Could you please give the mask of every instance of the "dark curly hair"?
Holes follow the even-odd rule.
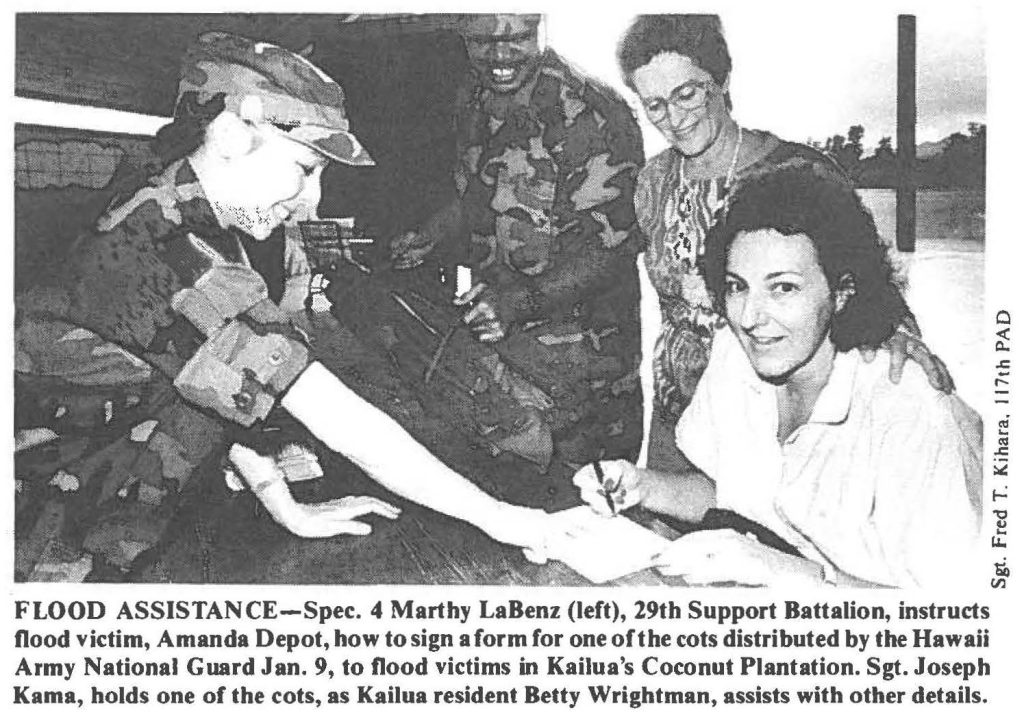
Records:
[[[889,338],[908,315],[908,308],[896,282],[887,247],[880,238],[873,219],[850,184],[838,182],[808,162],[765,170],[742,181],[730,194],[728,205],[720,211],[707,237],[705,259],[705,280],[718,312],[724,316],[725,273],[730,246],[739,233],[772,229],[784,235],[806,235],[814,245],[820,265],[832,292],[848,277],[853,280],[854,294],[834,317],[830,335],[838,350],[845,351],[857,347],[878,348]]]
[[[225,108],[225,93],[217,93],[205,102],[201,102],[197,92],[190,91],[184,93],[176,104],[173,121],[159,130],[151,144],[151,149],[161,160],[165,166],[190,154],[203,144],[207,127]]]
[[[710,14],[668,14],[664,15],[641,15],[636,17],[621,39],[617,51],[617,57],[623,82],[634,91],[633,73],[650,62],[652,58],[661,53],[672,52],[691,58],[694,63],[710,74],[717,84],[723,85],[731,72],[732,64],[719,16]]]

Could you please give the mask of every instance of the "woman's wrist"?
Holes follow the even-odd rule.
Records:
[[[494,501],[493,505],[488,508],[487,512],[472,514],[462,518],[481,530],[497,542],[522,546],[528,546],[531,540],[536,540],[542,536],[532,527],[531,514],[543,513],[543,511],[500,501]]]
[[[692,471],[682,474],[672,474],[644,468],[638,470],[638,489],[641,497],[640,504],[650,510],[672,516],[685,522],[696,523],[701,521],[709,508],[714,507],[715,495],[713,485],[703,474],[697,471]]]
[[[448,475],[437,475],[435,483],[445,483],[458,486],[458,498],[443,505],[427,505],[432,508],[459,520],[466,522],[489,534],[499,525],[505,517],[509,504],[503,502],[486,493],[470,482],[452,471],[438,461],[438,467]]]
[[[283,479],[268,483],[257,490],[253,486],[253,493],[279,525],[292,529],[299,517],[299,507],[288,487],[286,481]]]

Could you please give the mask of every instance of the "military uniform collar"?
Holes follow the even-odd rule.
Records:
[[[200,184],[197,175],[186,159],[169,164],[161,173],[150,178],[148,185],[138,190],[126,200],[113,206],[97,220],[96,227],[98,231],[110,231],[132,216],[135,211],[148,202],[156,202],[160,208],[161,219],[174,226],[194,228],[206,231],[222,231],[219,221]]]
[[[182,160],[173,174],[173,190],[182,215],[182,225],[192,227],[218,231],[223,231],[215,212],[207,197],[191,164],[186,160]]]

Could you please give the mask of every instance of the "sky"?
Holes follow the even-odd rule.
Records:
[[[745,127],[769,130],[791,141],[823,140],[858,123],[865,127],[864,147],[873,149],[881,136],[892,136],[895,146],[897,12],[890,4],[857,2],[855,12],[843,14],[843,4],[823,3],[814,5],[770,2],[753,4],[717,3],[734,65],[730,86],[735,118]],[[918,143],[939,140],[966,127],[970,121],[986,121],[985,23],[981,8],[964,3],[955,6],[937,3],[909,9],[917,15],[918,67]],[[548,14],[548,43],[560,53],[595,76],[617,87],[631,103],[635,99],[620,81],[613,51],[618,39],[637,9],[631,5],[627,11],[604,11],[590,15],[582,33],[578,11],[551,10]],[[653,129],[643,121],[648,153],[665,146]],[[685,7],[676,2],[673,10],[708,11],[708,7]]]

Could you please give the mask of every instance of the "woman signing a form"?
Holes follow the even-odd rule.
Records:
[[[638,468],[624,461],[602,462],[603,482],[589,465],[573,478],[583,497],[598,513],[614,512],[607,499],[609,485],[616,509],[638,505],[691,522],[699,522],[710,508],[727,508],[770,529],[796,548],[798,555],[785,554],[733,529],[697,531],[675,541],[654,561],[663,573],[683,576],[692,584],[794,585],[819,584],[915,586],[960,579],[979,526],[980,418],[956,396],[932,389],[922,369],[913,364],[899,383],[889,381],[887,361],[866,362],[857,348],[882,348],[907,313],[885,249],[872,220],[851,187],[818,173],[810,163],[767,170],[738,184],[708,236],[705,275],[709,292],[731,330],[716,335],[708,367],[675,431],[678,446],[695,468],[679,476]]]

